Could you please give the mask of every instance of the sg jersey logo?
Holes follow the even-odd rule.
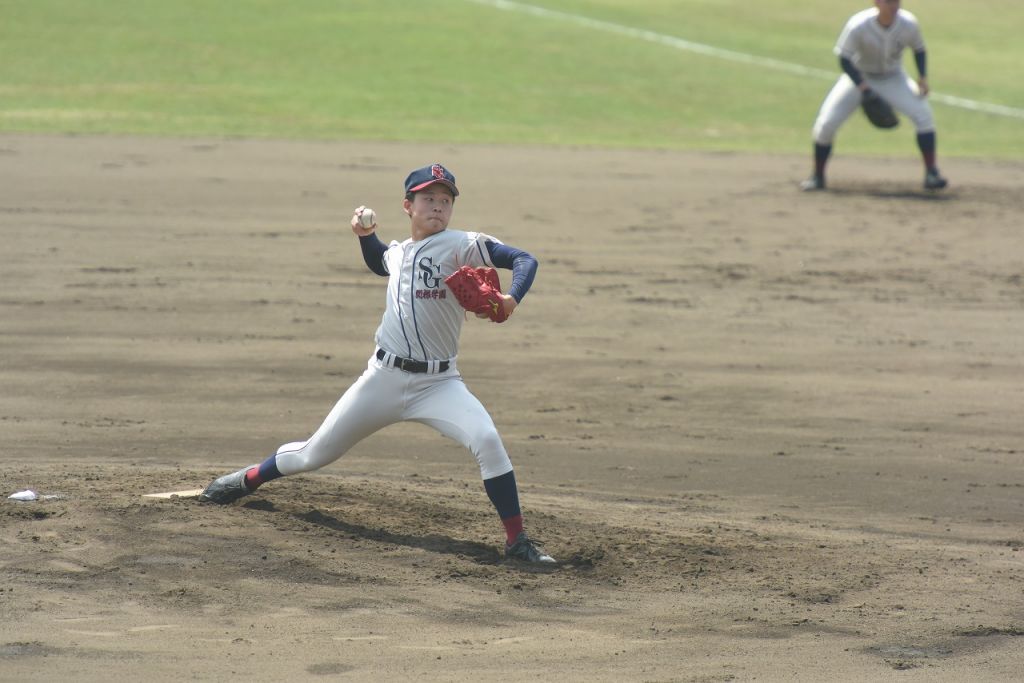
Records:
[[[418,264],[419,272],[416,279],[422,284],[423,288],[417,288],[414,296],[418,299],[446,299],[446,290],[440,287],[441,279],[440,275],[441,265],[434,265],[431,257],[423,257]]]
[[[441,280],[440,275],[441,265],[434,266],[432,257],[424,257],[419,262],[418,266],[420,270],[418,279],[427,289],[438,289]]]

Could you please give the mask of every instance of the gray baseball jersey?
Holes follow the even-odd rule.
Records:
[[[389,274],[386,307],[375,337],[378,346],[391,354],[415,360],[447,360],[457,357],[461,329],[466,316],[464,311],[443,280],[464,265],[475,267],[491,265],[485,240],[501,244],[496,238],[482,233],[447,229],[418,242],[408,239],[402,242],[392,241],[383,257],[385,267]]]
[[[919,134],[935,130],[933,113],[927,99],[920,94],[916,83],[907,75],[902,66],[903,51],[908,47],[915,51],[924,50],[925,45],[916,17],[902,9],[898,12],[892,25],[883,28],[877,20],[879,13],[875,7],[854,14],[845,25],[834,49],[835,54],[850,60],[862,74],[869,87],[891,104],[895,110],[910,118]],[[831,145],[840,127],[861,105],[861,93],[848,75],[843,72],[823,102],[813,127],[813,140],[820,145]]]
[[[836,55],[848,58],[866,76],[882,77],[894,74],[902,70],[902,62],[903,50],[908,48],[916,52],[926,49],[916,16],[902,9],[896,14],[893,24],[888,27],[882,27],[876,19],[878,15],[877,9],[871,8],[855,14],[847,23],[841,33],[834,49]]]

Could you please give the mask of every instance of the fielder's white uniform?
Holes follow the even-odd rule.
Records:
[[[344,393],[316,432],[307,441],[284,444],[276,453],[276,466],[282,475],[314,470],[337,460],[359,441],[389,425],[404,421],[422,422],[467,447],[476,457],[483,480],[509,473],[513,467],[491,417],[477,398],[468,390],[456,366],[460,333],[466,314],[443,280],[462,266],[492,266],[485,241],[501,244],[496,238],[482,233],[447,229],[420,240],[391,241],[382,258],[389,277],[385,312],[375,335],[377,347],[361,377]],[[409,373],[394,366],[403,359],[428,363],[426,372]]]
[[[908,47],[915,52],[924,51],[925,45],[916,16],[901,9],[890,27],[882,27],[877,20],[878,8],[870,8],[852,16],[841,33],[834,49],[836,55],[847,58],[859,69],[869,86],[913,122],[918,133],[926,133],[935,131],[932,111],[927,99],[920,96],[916,82],[906,74],[902,66],[903,50]],[[831,145],[840,127],[861,105],[861,93],[848,75],[843,73],[826,97],[819,111],[813,130],[814,141],[821,145]]]

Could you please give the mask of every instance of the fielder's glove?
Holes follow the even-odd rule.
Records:
[[[447,285],[463,308],[481,317],[488,317],[491,321],[501,323],[509,318],[505,310],[497,271],[492,268],[463,266],[445,279]]]
[[[861,105],[865,115],[872,124],[877,127],[883,129],[895,128],[899,123],[899,119],[895,111],[889,103],[871,89],[863,92]]]

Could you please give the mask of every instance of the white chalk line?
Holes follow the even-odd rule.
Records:
[[[587,17],[510,0],[467,0],[467,1],[505,11],[512,11],[544,18],[566,21],[576,25],[658,44],[677,49],[740,63],[753,65],[803,76],[809,76],[833,81],[839,73],[764,57],[729,50],[647,30],[639,29]],[[1024,109],[984,102],[933,92],[928,95],[931,99],[954,107],[1024,120]]]

